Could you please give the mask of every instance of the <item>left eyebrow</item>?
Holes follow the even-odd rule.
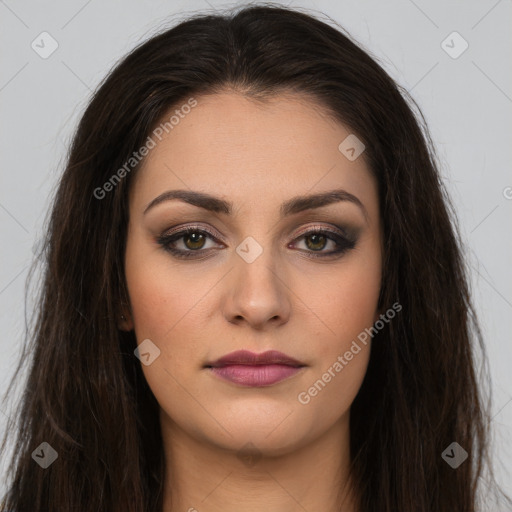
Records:
[[[280,210],[280,215],[281,219],[287,216],[292,215],[307,210],[315,209],[329,205],[337,202],[346,201],[350,202],[358,206],[363,213],[366,219],[368,219],[368,214],[366,209],[361,201],[357,197],[343,189],[336,189],[311,195],[303,195],[294,197],[282,203]],[[231,215],[233,211],[233,203],[212,195],[202,192],[187,190],[170,190],[159,195],[148,204],[144,211],[144,215],[153,207],[163,202],[171,200],[179,200],[206,210],[227,215]]]

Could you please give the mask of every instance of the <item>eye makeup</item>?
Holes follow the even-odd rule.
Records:
[[[354,248],[357,242],[357,235],[351,231],[335,225],[313,225],[301,231],[287,247],[304,253],[313,258],[333,259],[340,257],[348,251]],[[226,246],[213,231],[205,226],[195,224],[175,229],[167,230],[156,238],[156,242],[167,252],[177,259],[203,259],[209,256],[220,248],[204,248],[208,240],[221,245]],[[305,249],[296,249],[295,247],[299,241],[304,241]],[[330,245],[332,250],[324,251]],[[181,244],[181,248],[176,246]]]

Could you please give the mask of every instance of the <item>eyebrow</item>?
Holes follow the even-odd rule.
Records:
[[[338,202],[345,201],[353,203],[359,207],[368,221],[368,214],[363,204],[357,197],[343,189],[335,189],[328,191],[311,195],[303,195],[294,197],[281,204],[280,211],[280,215],[281,219],[289,215],[292,215],[304,211],[318,208]],[[233,209],[233,203],[207,193],[188,190],[170,190],[161,194],[151,201],[144,210],[144,214],[157,205],[169,200],[179,200],[212,212],[228,215],[232,215]]]

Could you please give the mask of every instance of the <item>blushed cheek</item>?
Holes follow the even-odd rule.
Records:
[[[342,275],[331,281],[328,288],[324,287],[316,297],[309,295],[309,304],[317,303],[313,310],[318,311],[318,317],[321,321],[319,327],[315,329],[323,343],[318,344],[319,352],[324,355],[332,355],[333,351],[342,351],[347,350],[351,343],[364,329],[372,326],[376,317],[380,283],[379,274],[375,275],[374,279],[367,279],[367,275],[362,272],[354,272],[347,275]]]
[[[376,316],[380,284],[379,272],[368,278],[367,267],[354,267],[344,277],[330,295],[329,305],[325,310],[325,323],[329,325],[334,333],[324,339],[325,343],[322,348],[322,374],[329,370],[337,376],[332,379],[331,391],[333,400],[342,400],[341,407],[349,407],[359,388],[366,373],[371,347],[371,338],[360,335],[372,326]]]
[[[190,336],[190,309],[188,297],[184,301],[184,295],[179,283],[171,283],[163,276],[158,277],[149,272],[140,271],[141,266],[134,266],[137,270],[127,276],[134,323],[135,335],[139,345],[144,339],[150,339],[159,349],[159,356],[149,365],[142,365],[142,370],[149,386],[159,403],[167,410],[172,410],[173,402],[169,397],[180,397],[183,391],[179,383],[187,382],[187,389],[191,390],[192,383],[187,380],[189,369],[185,363],[194,361],[194,357],[198,350]]]
[[[140,233],[134,230],[128,237],[125,261],[126,280],[136,335],[139,342],[146,338],[155,338],[155,342],[164,337],[186,312],[191,293],[189,289],[181,283],[179,277],[169,266],[159,249],[150,249]]]
[[[198,325],[204,324],[204,305],[209,297],[205,297],[205,281],[200,279],[191,280],[182,276],[167,265],[162,265],[160,260],[153,263],[148,259],[137,260],[133,255],[127,259],[127,280],[136,337],[139,343],[148,338],[160,349],[160,355],[154,364],[143,368],[149,382],[159,385],[160,379],[166,380],[170,378],[168,374],[160,375],[164,368],[174,376],[184,378],[183,372],[190,371],[191,367],[199,363],[196,358],[204,348],[204,330],[198,329]],[[159,367],[160,372],[155,374]]]
[[[184,295],[177,282],[167,282],[165,278],[158,278],[150,274],[146,275],[141,272],[133,277],[129,290],[137,338],[144,337],[154,338],[156,342],[164,343],[171,334],[180,318],[187,314],[188,300],[184,300]]]

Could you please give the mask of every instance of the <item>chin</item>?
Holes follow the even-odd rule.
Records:
[[[219,422],[227,427],[229,434],[222,429],[218,429],[214,431],[209,428],[203,431],[203,441],[222,449],[238,453],[242,448],[253,449],[263,456],[279,456],[288,454],[307,444],[315,438],[315,431],[308,424],[301,425],[289,410],[283,408],[280,416],[247,415],[239,419],[231,419],[226,422],[218,418]]]

